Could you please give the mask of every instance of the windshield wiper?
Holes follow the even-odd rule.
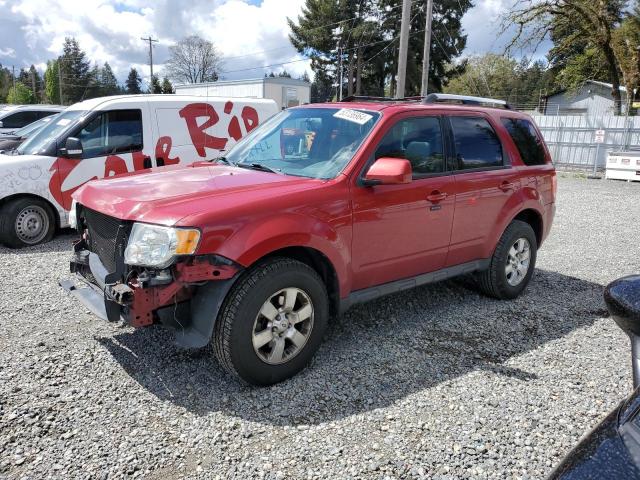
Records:
[[[283,173],[279,170],[277,170],[263,164],[257,163],[245,164],[239,163],[235,165],[238,167],[251,169],[268,172],[277,174],[282,175]]]
[[[214,162],[219,162],[223,163],[227,165],[235,165],[225,157],[223,156],[220,156],[206,161],[213,163]]]

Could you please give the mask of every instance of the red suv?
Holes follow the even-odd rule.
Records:
[[[112,321],[123,319],[135,328],[160,323],[175,329],[175,342],[182,347],[203,347],[212,341],[217,359],[230,372],[251,384],[268,385],[294,375],[308,363],[321,342],[328,320],[358,302],[463,274],[474,273],[483,292],[498,299],[513,299],[524,290],[533,273],[537,251],[550,230],[555,210],[556,174],[543,139],[531,118],[496,100],[433,94],[423,100],[391,101],[364,99],[286,109],[257,128],[222,157],[187,167],[170,166],[154,169],[151,173],[90,182],[76,191],[72,216],[80,235],[70,267],[90,288],[78,288],[69,279],[60,283],[100,316]]]

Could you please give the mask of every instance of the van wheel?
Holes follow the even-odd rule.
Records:
[[[286,379],[296,374],[306,366],[319,347],[327,324],[329,311],[328,298],[325,286],[318,274],[309,266],[296,260],[285,258],[274,258],[258,264],[246,272],[233,287],[226,299],[216,322],[213,343],[214,352],[219,362],[228,372],[253,385],[270,385]]]
[[[535,268],[537,253],[537,242],[535,234],[531,226],[526,222],[514,220],[507,228],[500,239],[492,257],[489,268],[475,275],[481,291],[487,295],[499,299],[512,299],[517,297],[527,286]]]
[[[7,246],[11,248],[21,248],[35,245],[49,241],[53,237],[55,230],[55,217],[49,205],[42,200],[35,198],[22,198],[11,201],[5,205],[0,214],[0,240]]]

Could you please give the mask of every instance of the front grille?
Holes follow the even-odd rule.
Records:
[[[125,240],[125,236],[121,234],[120,229],[125,227],[122,220],[103,214],[87,208],[83,208],[83,215],[88,232],[88,243],[90,251],[98,255],[102,263],[108,272],[112,273],[116,271],[116,257],[119,253],[118,243],[118,239]]]

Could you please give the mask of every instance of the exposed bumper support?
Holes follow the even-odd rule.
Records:
[[[135,327],[149,326],[157,321],[176,329],[175,344],[187,348],[196,348],[208,345],[218,312],[226,295],[240,272],[241,267],[224,258],[213,256],[191,257],[162,272],[150,270],[126,272],[115,282],[109,282],[114,274],[108,274],[97,255],[84,249],[77,249],[71,260],[70,271],[77,274],[86,287],[77,287],[73,280],[59,280],[60,286],[76,298],[98,317],[110,321],[122,320]],[[186,316],[178,317],[178,312],[188,312]]]

